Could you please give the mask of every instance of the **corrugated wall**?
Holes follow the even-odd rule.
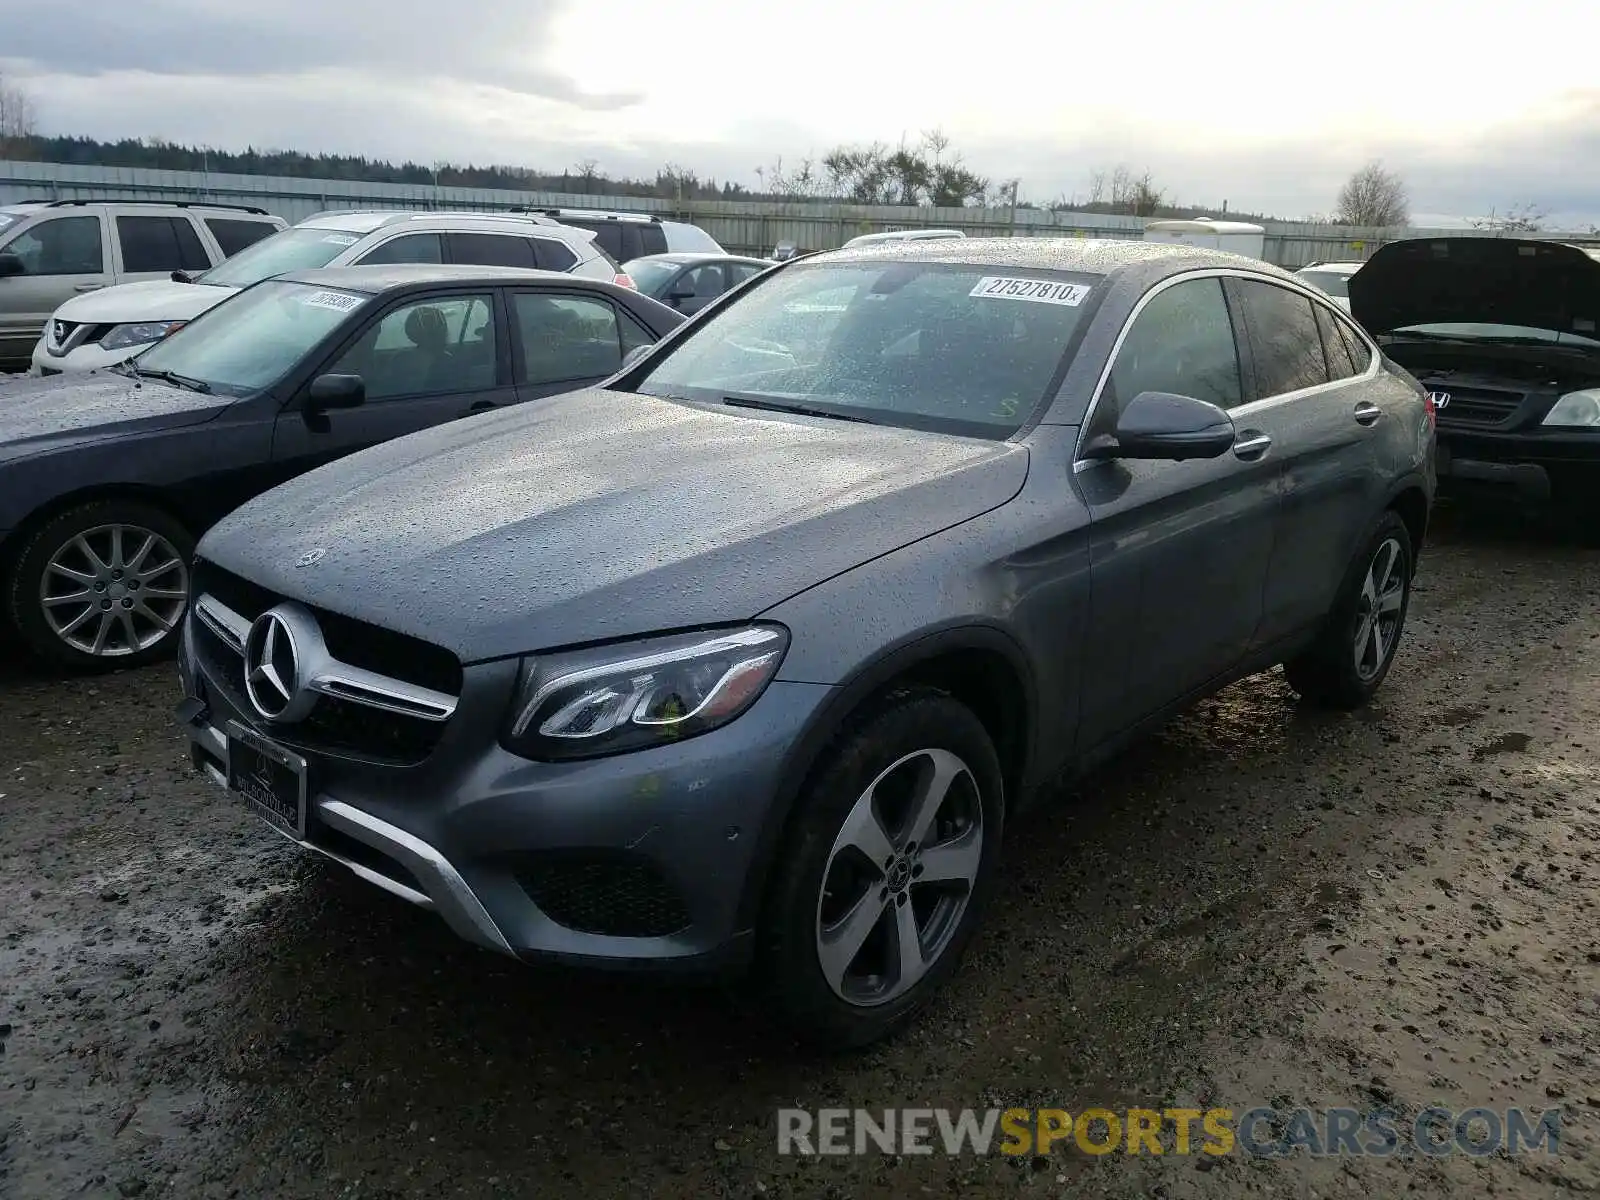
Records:
[[[648,198],[388,184],[296,178],[0,161],[0,204],[36,199],[202,200],[259,206],[294,223],[329,208],[438,209],[493,211],[519,206],[594,208],[652,212],[687,220],[702,226],[731,251],[765,255],[783,241],[807,250],[830,249],[861,233],[920,227],[957,227],[972,236],[1047,236],[1141,238],[1144,223],[1138,218],[1074,212],[1056,213],[1034,209],[894,207],[740,201],[695,201],[683,203]],[[1291,268],[1318,260],[1363,259],[1386,240],[1435,234],[1463,235],[1471,230],[1376,230],[1296,223],[1267,223],[1266,258]],[[1593,236],[1542,234],[1552,239],[1593,241]]]

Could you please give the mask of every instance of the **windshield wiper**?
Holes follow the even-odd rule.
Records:
[[[856,423],[877,424],[865,416],[816,407],[773,400],[736,396],[724,396],[723,403],[728,406],[797,415],[832,419]]]
[[[210,394],[213,390],[211,385],[207,382],[170,371],[141,369],[134,365],[132,372],[136,378],[151,378],[202,394]]]

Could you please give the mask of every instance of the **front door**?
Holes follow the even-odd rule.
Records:
[[[515,401],[493,291],[479,292],[442,294],[400,301],[370,323],[349,347],[333,357],[320,373],[360,375],[366,386],[366,401],[356,408],[309,416],[303,410],[303,395],[288,403],[276,422],[272,460],[277,478],[286,479],[369,446]]]
[[[58,307],[76,296],[110,284],[103,226],[98,215],[81,214],[41,218],[0,246],[0,254],[14,256],[23,266],[23,274],[0,277],[0,362],[20,363],[29,359],[47,321]]]
[[[1282,470],[1271,449],[1257,450],[1251,430],[1242,424],[1235,449],[1215,459],[1179,461],[1102,460],[1078,463],[1074,476],[1090,512],[1091,605],[1083,656],[1080,749],[1089,751],[1225,672],[1243,660],[1258,630]],[[1179,393],[1238,410],[1246,398],[1234,322],[1220,278],[1208,276],[1168,284],[1147,301],[1122,342],[1086,435],[1114,425],[1118,405],[1144,391]]]

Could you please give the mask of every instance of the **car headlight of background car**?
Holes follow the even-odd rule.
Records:
[[[169,321],[134,323],[114,325],[97,343],[105,350],[115,350],[160,340],[183,325],[185,321]]]
[[[1573,392],[1562,396],[1543,419],[1542,425],[1549,426],[1600,428],[1600,388]]]
[[[788,632],[775,624],[649,638],[587,650],[524,659],[511,717],[502,741],[510,751],[535,760],[562,760],[609,755],[682,740],[729,723],[753,705],[775,675],[788,647]]]

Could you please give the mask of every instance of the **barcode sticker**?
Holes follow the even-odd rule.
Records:
[[[1037,279],[1001,277],[983,277],[968,295],[983,298],[1000,298],[1072,306],[1079,306],[1091,290],[1090,286]]]
[[[336,311],[349,312],[360,306],[366,297],[331,291],[317,291],[304,298],[303,303],[309,306],[331,309]]]

